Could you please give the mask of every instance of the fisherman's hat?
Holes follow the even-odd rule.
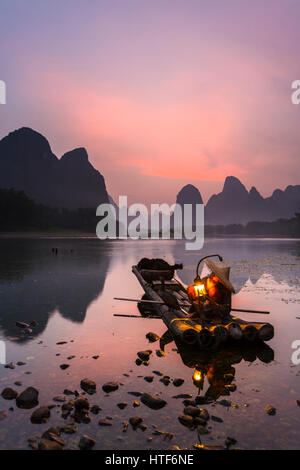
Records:
[[[207,266],[212,272],[212,273],[216,275],[220,281],[227,289],[233,293],[235,293],[235,289],[229,279],[230,269],[230,267],[223,266],[217,265],[212,261],[210,259],[206,259],[205,262]]]

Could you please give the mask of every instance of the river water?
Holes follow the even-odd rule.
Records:
[[[300,290],[300,242],[296,240],[266,239],[208,239],[200,252],[186,251],[184,243],[179,241],[125,241],[103,242],[95,239],[0,239],[0,362],[0,391],[8,386],[20,392],[30,385],[39,390],[39,405],[56,405],[47,424],[31,424],[32,410],[17,409],[15,401],[0,399],[0,449],[29,449],[27,439],[43,432],[50,427],[68,423],[73,418],[62,419],[60,403],[53,402],[53,396],[62,395],[65,388],[81,393],[80,380],[87,377],[97,383],[97,393],[88,397],[91,406],[96,404],[103,408],[98,415],[90,414],[91,422],[77,424],[78,431],[73,435],[62,434],[67,447],[76,449],[81,435],[86,434],[95,439],[97,449],[168,449],[173,445],[190,449],[199,442],[208,445],[223,445],[228,435],[238,441],[235,447],[246,449],[299,449],[300,435],[300,370],[292,344],[300,338]],[[269,310],[271,315],[240,314],[241,318],[254,321],[267,320],[275,326],[275,337],[263,347],[242,348],[214,353],[211,357],[179,350],[173,341],[165,345],[165,356],[157,357],[158,342],[150,344],[144,335],[151,331],[163,336],[166,329],[162,321],[157,319],[115,317],[114,313],[140,315],[135,303],[114,301],[113,296],[139,298],[143,292],[130,268],[143,257],[162,257],[171,263],[182,262],[185,268],[177,275],[186,285],[193,280],[196,263],[200,257],[219,252],[231,267],[231,280],[237,291],[233,298],[233,307]],[[208,434],[202,435],[183,426],[177,419],[183,412],[183,400],[172,397],[181,394],[214,396],[214,402],[203,406],[212,415],[223,421],[209,420]],[[140,399],[128,394],[132,391],[159,394],[168,404],[161,410],[152,410],[144,405],[133,407],[133,402]],[[123,431],[123,423],[133,416],[140,416],[148,429]],[[149,365],[136,366],[137,352],[146,349],[153,350]],[[195,368],[206,370],[201,390],[195,386],[192,378]],[[31,323],[32,319],[38,323],[28,335],[16,326],[16,320]],[[233,373],[236,390],[230,393],[224,386],[225,373]],[[109,381],[119,382],[119,389],[107,395],[103,392],[102,385]],[[153,371],[160,371],[171,378],[170,385],[164,385]],[[269,404],[276,408],[276,414],[270,417],[265,410]],[[108,417],[112,426],[98,426],[99,420]],[[184,378],[184,384],[176,388],[172,382],[174,378]],[[155,377],[152,383],[145,382],[144,375]],[[15,368],[5,368],[3,362],[15,364]],[[129,404],[122,410],[116,405],[121,402]],[[219,403],[224,399],[230,402],[230,407]],[[70,365],[65,371],[60,368],[61,363]],[[19,360],[27,364],[16,366]]]

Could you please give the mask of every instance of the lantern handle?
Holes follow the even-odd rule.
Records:
[[[199,277],[199,272],[198,274],[199,268],[199,267],[202,261],[208,258],[214,257],[218,257],[221,263],[223,260],[223,259],[219,254],[215,254],[213,255],[208,255],[200,259],[200,260],[197,265],[196,271],[196,275],[198,279]]]

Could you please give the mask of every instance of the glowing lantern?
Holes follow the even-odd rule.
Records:
[[[198,383],[202,381],[202,375],[201,371],[200,371],[196,369],[194,372],[193,377],[193,381],[196,383]]]
[[[187,293],[191,301],[194,301],[198,299],[202,298],[207,294],[204,282],[198,277],[196,277],[193,284],[189,285],[187,289]]]

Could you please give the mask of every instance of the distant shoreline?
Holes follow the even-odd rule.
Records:
[[[32,231],[0,232],[0,240],[3,239],[66,239],[70,238],[75,239],[82,239],[82,238],[99,240],[96,234],[92,233],[73,230],[56,231]],[[235,238],[240,239],[272,239],[295,240],[300,240],[300,237],[287,237],[283,235],[273,235],[267,234],[263,235],[231,234],[207,234],[204,239],[224,239],[226,238],[231,239]],[[150,236],[148,239],[131,240],[130,238],[124,239],[117,238],[108,240],[109,241],[144,241],[151,240]],[[180,241],[173,238],[167,239],[160,238],[158,239],[153,239],[153,241]],[[187,240],[183,238],[182,241]]]

